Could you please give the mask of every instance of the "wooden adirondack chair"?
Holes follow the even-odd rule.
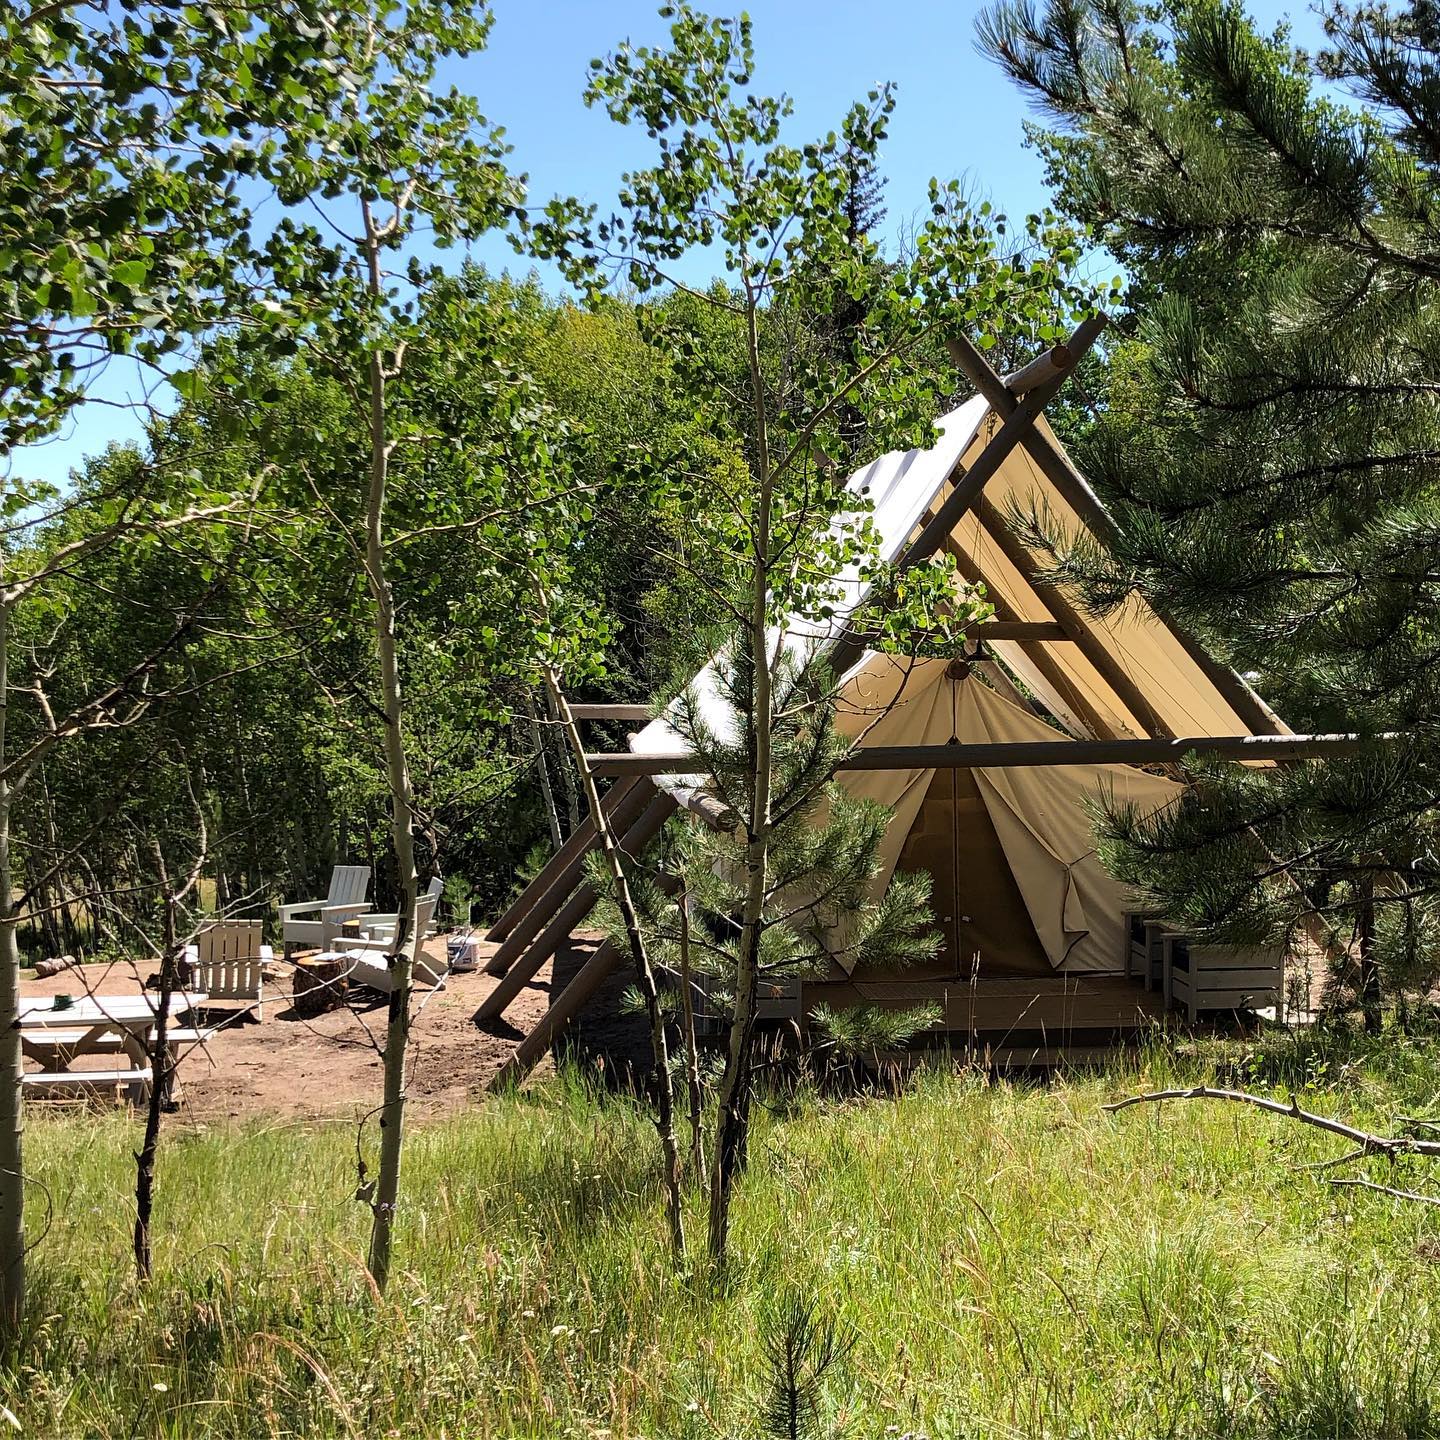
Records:
[[[348,940],[341,942],[341,950],[351,960],[350,977],[353,982],[388,995],[392,987],[389,968],[386,958],[394,941],[395,929],[393,924],[389,929],[358,941]],[[439,986],[444,979],[445,969],[436,970],[423,953],[423,943],[431,928],[440,883],[437,879],[417,901],[415,933],[410,939],[414,978],[422,983]]]
[[[374,940],[383,941],[394,934],[399,918],[397,912],[383,913],[370,912],[360,915],[357,920],[358,927],[362,933]],[[422,938],[428,937],[434,929],[433,917],[443,892],[444,881],[442,877],[436,875],[429,883],[426,889],[417,899],[417,905],[428,901],[430,905],[425,925],[418,928]],[[342,942],[339,948],[347,948]]]
[[[197,937],[198,958],[190,962],[192,987],[206,992],[209,1000],[237,1000],[250,1002],[258,1018],[263,1019],[263,971],[261,953],[262,922],[258,920],[232,921],[218,922],[202,930]]]
[[[338,934],[344,921],[360,916],[367,908],[366,896],[370,881],[370,872],[367,866],[336,865],[333,869],[326,899],[284,904],[279,908],[285,959],[289,958],[293,948],[301,945],[324,949],[332,935]]]

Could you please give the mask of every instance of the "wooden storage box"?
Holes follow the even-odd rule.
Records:
[[[1139,978],[1147,991],[1155,989],[1161,984],[1163,959],[1161,941],[1165,928],[1164,922],[1155,911],[1122,911],[1124,943],[1123,968],[1126,978]]]
[[[1261,1008],[1282,1005],[1284,948],[1280,946],[1240,946],[1197,943],[1182,935],[1171,933],[1162,937],[1165,1002],[1185,1009],[1189,1020],[1194,1022],[1199,1014]]]

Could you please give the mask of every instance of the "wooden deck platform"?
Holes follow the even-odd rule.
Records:
[[[1005,976],[950,980],[835,982],[806,982],[799,994],[769,996],[762,999],[761,1019],[799,1018],[801,1006],[807,1013],[821,1002],[837,1009],[861,1004],[900,1008],[935,1002],[943,1008],[945,1031],[954,1036],[980,1037],[998,1046],[1042,1042],[1049,1048],[1078,1036],[1098,1041],[1134,1033],[1158,1023],[1166,1015],[1162,997],[1123,975],[1056,975],[1046,976]]]

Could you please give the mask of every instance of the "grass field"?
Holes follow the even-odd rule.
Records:
[[[764,1115],[738,1205],[735,1271],[723,1295],[675,1270],[667,1255],[652,1174],[653,1133],[636,1109],[565,1080],[416,1133],[408,1151],[400,1267],[384,1306],[371,1305],[361,1265],[366,1214],[353,1200],[353,1132],[260,1126],[186,1134],[177,1126],[162,1155],[156,1284],[138,1295],[127,1262],[134,1123],[118,1117],[33,1115],[27,1139],[54,1216],[34,1256],[37,1295],[28,1352],[3,1375],[3,1399],[28,1434],[75,1437],[336,1435],[741,1437],[754,1435],[770,1376],[761,1341],[769,1316],[798,1290],[835,1318],[854,1344],[826,1378],[826,1424],[845,1437],[1415,1437],[1440,1435],[1440,1211],[1328,1185],[1307,1164],[1341,1153],[1341,1142],[1237,1107],[1192,1104],[1103,1115],[1103,1101],[1175,1075],[1178,1064],[1157,1053],[1138,1071],[1032,1087],[988,1084],[973,1075],[926,1075],[897,1098],[796,1101]],[[1307,1105],[1372,1122],[1440,1109],[1440,1050],[1400,1039],[1364,1058],[1335,1043],[1297,1042],[1231,1064],[1262,1089],[1308,1083]],[[1374,1175],[1423,1185],[1418,1160]],[[1191,1060],[1177,1070],[1195,1080],[1207,1069]]]

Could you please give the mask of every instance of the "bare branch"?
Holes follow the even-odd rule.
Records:
[[[1359,1155],[1388,1155],[1415,1154],[1440,1157],[1440,1141],[1426,1141],[1413,1136],[1381,1136],[1300,1108],[1294,1096],[1288,1104],[1251,1093],[1199,1085],[1194,1087],[1142,1093],[1101,1107],[1106,1111],[1113,1113],[1141,1104],[1178,1100],[1215,1100],[1245,1105],[1295,1120],[1344,1138],[1357,1146]]]

